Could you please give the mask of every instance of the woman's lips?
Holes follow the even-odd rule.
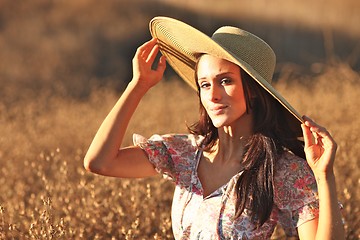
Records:
[[[215,106],[211,108],[210,109],[211,112],[217,115],[220,114],[222,114],[227,107],[228,106],[222,105],[220,106]]]

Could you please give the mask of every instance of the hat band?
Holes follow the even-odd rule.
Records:
[[[158,45],[159,43],[160,50],[164,51],[174,56],[189,67],[191,68],[195,68],[196,62],[195,62],[188,57],[184,54],[182,54],[179,50],[178,52],[175,48],[171,47],[163,42],[164,41],[158,40]]]

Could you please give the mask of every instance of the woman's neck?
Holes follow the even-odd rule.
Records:
[[[224,163],[235,162],[239,163],[239,159],[243,159],[242,158],[244,151],[244,146],[247,138],[252,135],[253,131],[252,132],[253,127],[252,114],[247,114],[236,121],[237,122],[230,126],[225,126],[218,129],[218,134],[219,138],[217,142],[209,153],[209,158],[212,162],[217,161]]]

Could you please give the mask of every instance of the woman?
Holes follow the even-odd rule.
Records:
[[[344,232],[337,200],[333,164],[337,146],[328,131],[307,117],[302,118],[270,84],[275,64],[275,56],[271,48],[262,40],[252,34],[233,27],[222,27],[210,38],[185,23],[169,18],[159,17],[151,20],[150,29],[154,38],[139,47],[133,60],[133,78],[122,95],[100,127],[85,157],[84,164],[87,170],[103,175],[119,177],[146,177],[161,173],[174,181],[176,185],[172,210],[173,231],[176,239],[269,239],[277,223],[282,226],[287,236],[298,236],[302,239],[344,239]],[[133,147],[120,148],[129,121],[144,94],[161,80],[166,66],[166,60],[181,77],[198,91],[200,102],[200,120],[189,128],[190,134],[155,135],[147,140],[135,134]],[[154,62],[159,49],[163,55],[155,67]],[[304,143],[297,138],[303,135]]]

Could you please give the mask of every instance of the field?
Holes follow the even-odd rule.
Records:
[[[207,31],[212,31],[209,25],[240,22],[269,40],[277,53],[279,62],[276,72],[275,86],[301,113],[309,115],[329,129],[339,146],[335,168],[339,199],[344,205],[343,213],[347,239],[360,239],[360,142],[360,114],[359,109],[360,81],[359,34],[354,27],[358,18],[354,9],[360,9],[357,1],[344,1],[341,11],[347,11],[348,21],[339,20],[343,14],[336,14],[336,1],[327,1],[330,15],[327,24],[315,20],[302,18],[300,6],[292,19],[289,13],[277,18],[274,5],[267,6],[269,12],[262,17],[266,19],[262,22],[254,4],[250,6],[258,22],[250,22],[251,14],[247,13],[243,19],[225,18],[221,9],[205,15],[204,7],[185,3],[181,7],[174,1],[110,1],[97,6],[97,1],[38,1],[29,2],[0,1],[0,207],[0,239],[172,239],[170,212],[173,185],[159,177],[144,179],[118,179],[99,176],[86,172],[82,165],[83,157],[99,125],[118,98],[131,75],[131,58],[137,46],[149,37],[147,29],[148,22],[154,15],[170,15],[187,20]],[[131,144],[132,133],[138,133],[148,137],[153,133],[186,132],[186,123],[191,124],[197,117],[197,96],[169,70],[163,81],[145,96],[127,132],[125,145]],[[274,239],[284,239],[279,230]],[[308,11],[320,10],[320,5]]]

